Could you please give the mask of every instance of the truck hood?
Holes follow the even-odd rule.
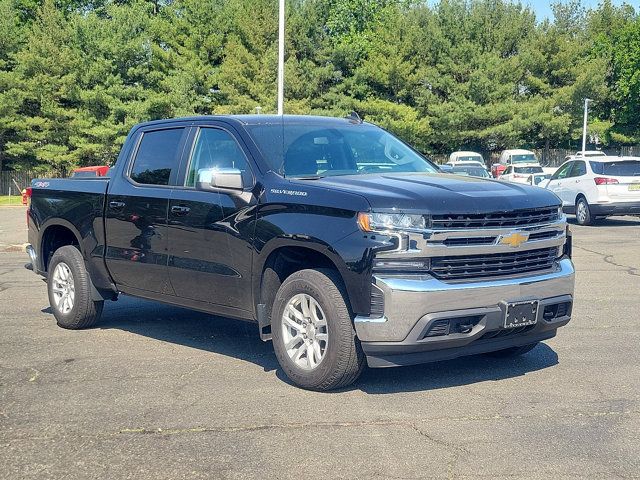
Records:
[[[560,201],[556,195],[549,191],[536,187],[494,180],[446,174],[405,173],[400,174],[380,174],[333,176],[313,180],[314,185],[361,195],[368,201],[373,210],[397,209],[403,211],[411,211],[435,214],[460,213],[484,213],[553,206],[560,205]]]

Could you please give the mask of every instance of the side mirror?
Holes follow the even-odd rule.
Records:
[[[223,189],[238,190],[242,190],[244,187],[242,173],[239,169],[233,168],[211,168],[209,169],[203,169],[198,171],[198,177],[196,187],[199,190],[203,190],[207,191]]]

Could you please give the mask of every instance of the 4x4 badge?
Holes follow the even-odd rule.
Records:
[[[517,231],[505,235],[501,235],[498,237],[497,244],[508,245],[514,248],[519,246],[528,241],[529,237],[529,232],[524,232]]]

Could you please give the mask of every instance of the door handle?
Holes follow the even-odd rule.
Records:
[[[125,202],[117,201],[110,201],[109,203],[109,207],[112,209],[121,209],[126,205]]]
[[[190,212],[190,208],[185,206],[173,206],[171,209],[172,214],[177,215],[185,215],[189,213]]]

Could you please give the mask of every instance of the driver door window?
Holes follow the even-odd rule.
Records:
[[[561,180],[568,177],[574,162],[569,162],[559,168],[553,176],[551,180]]]
[[[198,134],[194,147],[193,152],[186,179],[186,186],[191,187],[195,187],[198,177],[200,171],[208,169],[237,169],[241,171],[243,177],[244,185],[252,185],[253,179],[246,157],[238,144],[232,135],[226,131],[218,128],[201,128]]]

